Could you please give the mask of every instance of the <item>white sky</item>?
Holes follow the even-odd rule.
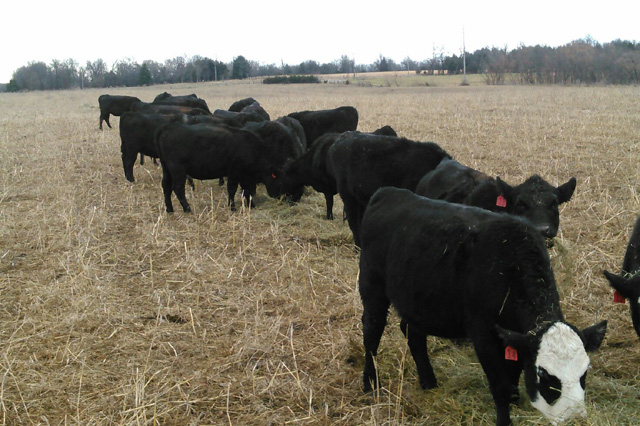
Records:
[[[285,62],[294,66],[309,59],[322,63],[339,59],[343,55],[354,58],[357,64],[371,64],[382,55],[400,63],[406,57],[419,61],[432,57],[434,47],[446,54],[461,54],[463,26],[468,53],[484,47],[517,48],[520,44],[558,46],[589,35],[602,44],[617,39],[640,41],[640,0],[585,1],[561,0],[513,1],[387,0],[371,1],[238,0],[208,1],[199,0],[177,1],[120,0],[90,1],[67,0],[51,1],[6,1],[1,8],[0,27],[0,82],[8,82],[16,69],[34,60],[50,64],[52,59],[74,59],[82,66],[101,57],[110,67],[117,60],[130,58],[140,63],[148,58],[160,62],[178,56],[198,55],[230,63],[236,55],[265,64]]]

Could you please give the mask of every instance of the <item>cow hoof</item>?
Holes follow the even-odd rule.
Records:
[[[423,390],[427,390],[437,388],[438,386],[437,382],[422,383],[421,381],[420,385]]]

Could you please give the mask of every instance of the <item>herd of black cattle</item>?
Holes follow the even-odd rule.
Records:
[[[606,320],[581,330],[564,320],[547,249],[548,242],[558,233],[559,205],[570,200],[576,187],[575,177],[555,188],[536,174],[516,187],[461,164],[435,143],[413,141],[399,137],[388,125],[372,133],[357,132],[358,112],[350,105],[329,110],[295,112],[274,121],[253,97],[237,101],[227,110],[210,111],[205,101],[195,95],[175,96],[163,92],[150,104],[129,96],[103,95],[99,97],[101,130],[103,120],[110,128],[109,114],[120,116],[121,151],[125,177],[133,183],[133,166],[138,154],[159,159],[163,170],[162,185],[167,213],[173,211],[171,196],[173,191],[186,213],[191,210],[185,196],[185,182],[191,179],[226,179],[230,206],[234,209],[234,196],[240,184],[245,201],[252,206],[257,184],[263,183],[270,197],[283,197],[293,204],[301,199],[305,185],[325,194],[327,219],[333,219],[333,196],[340,194],[355,243],[360,249],[359,289],[363,305],[363,336],[365,351],[364,388],[367,392],[380,385],[374,361],[391,304],[396,309],[424,390],[438,385],[427,353],[426,336],[470,339],[486,375],[496,407],[498,426],[511,424],[509,404],[519,400],[518,381],[523,371],[530,403],[554,422],[585,415],[584,392],[589,359],[586,353],[600,347],[606,331]],[[619,294],[630,301],[633,325],[640,337],[640,217],[629,243],[620,276],[605,271],[605,275]]]

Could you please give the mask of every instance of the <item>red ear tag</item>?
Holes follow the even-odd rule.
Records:
[[[626,300],[617,290],[615,291],[614,292],[614,303],[618,303],[625,304]]]
[[[506,197],[505,199],[503,195],[499,195],[497,198],[496,202],[496,206],[503,208],[505,208],[507,204]]]
[[[508,360],[513,361],[517,361],[518,359],[518,354],[516,349],[508,345],[505,349],[505,359]]]
[[[277,178],[275,174],[273,173],[272,172],[271,176],[274,180],[275,179]]]

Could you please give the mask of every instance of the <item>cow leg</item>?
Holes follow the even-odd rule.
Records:
[[[391,304],[384,293],[384,284],[377,280],[372,280],[366,268],[362,268],[363,262],[361,258],[361,263],[359,285],[363,308],[362,322],[363,326],[363,342],[365,350],[365,361],[363,375],[363,386],[364,392],[370,392],[374,389],[379,388],[379,378],[377,374],[374,357],[376,357],[380,341],[386,325],[388,309]]]
[[[228,176],[227,180],[228,204],[233,212],[234,211],[236,210],[234,198],[237,191],[238,183],[236,179],[229,177]]]
[[[101,113],[100,116],[99,125],[99,129],[102,130],[103,130],[103,124],[102,126],[103,121],[107,121],[106,122],[109,127],[111,127],[109,123],[109,113],[103,114],[105,113]]]
[[[144,156],[141,152],[140,155],[140,165],[144,165]]]
[[[186,180],[187,176],[184,170],[177,170],[172,173],[172,187],[173,191],[181,205],[185,213],[188,213],[192,211],[186,199],[185,190]]]
[[[437,387],[437,381],[427,352],[426,339],[427,336],[414,328],[409,327],[405,320],[401,320],[400,327],[407,340],[411,353],[417,367],[420,384],[423,389],[429,389]]]
[[[172,189],[172,178],[171,174],[163,162],[162,164],[163,170],[162,185],[165,203],[167,213],[170,213],[174,211],[171,199]]]
[[[195,185],[192,177],[188,175],[187,174],[186,179],[190,186],[192,191],[196,190],[195,189]]]
[[[130,182],[134,182],[133,168],[136,158],[137,153],[133,152],[133,153],[124,151],[126,152],[122,152],[122,159],[124,172],[126,179]]]
[[[355,245],[360,247],[359,234],[359,223],[358,216],[360,208],[358,203],[356,199],[346,195],[343,199],[344,206],[347,216],[348,223],[353,235]]]
[[[223,186],[225,182],[224,183],[224,178],[222,177],[220,178],[219,178],[218,182],[219,186]]]
[[[481,364],[489,383],[490,390],[496,406],[497,417],[496,426],[508,426],[512,424],[510,417],[510,404],[512,397],[512,384],[513,375],[509,371],[510,367],[504,357],[504,346],[497,336],[492,334],[487,327],[478,326],[474,330],[469,332],[473,342],[477,357]]]
[[[254,201],[256,193],[256,186],[257,186],[255,182],[241,182],[240,184],[243,191],[243,197],[246,201],[246,205],[252,207],[250,208],[255,208],[255,203]]]
[[[328,220],[332,220],[334,219],[333,212],[332,213],[334,199],[333,198],[333,194],[328,193],[324,193],[326,204],[326,219]]]

